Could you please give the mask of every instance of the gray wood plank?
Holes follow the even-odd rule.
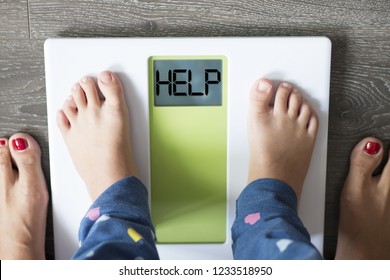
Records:
[[[15,133],[20,132],[29,133],[37,140],[41,147],[42,153],[42,164],[47,183],[50,191],[49,153],[48,148],[47,116],[44,71],[43,48],[43,41],[26,39],[28,40],[0,40],[0,137],[9,137]],[[47,252],[47,258],[53,258],[53,240],[51,210],[48,215],[47,240],[46,244]]]
[[[330,115],[328,146],[327,187],[326,197],[325,248],[325,256],[333,259],[337,243],[337,232],[339,209],[339,195],[343,185],[348,169],[350,154],[353,148],[362,138],[370,136],[377,137],[383,141],[385,145],[385,149],[388,150],[388,143],[390,138],[389,115],[390,108],[389,103],[389,75],[390,67],[387,68],[371,66],[371,73],[361,75],[365,65],[356,65],[355,69],[348,68],[340,65],[338,69],[332,71]]]
[[[30,0],[31,31],[33,38],[60,36],[223,36],[284,35],[295,35],[313,33],[319,33],[332,34],[334,30],[348,30],[348,35],[359,31],[363,26],[381,33],[389,30],[388,13],[390,7],[388,0],[370,1],[337,0],[325,1],[276,1],[272,0],[262,1],[209,1],[205,0],[195,1],[182,1],[178,0],[166,1],[118,1],[114,0],[100,1],[90,1]]]
[[[21,0],[17,1],[11,0],[0,0],[0,39],[29,38],[29,29],[28,6],[28,0]]]
[[[325,253],[326,258],[333,258],[337,243],[337,232],[339,209],[339,195],[348,171],[350,153],[356,143],[366,136],[374,136],[384,141],[387,150],[390,134],[389,120],[390,105],[389,101],[390,97],[390,32],[380,32],[381,28],[377,28],[367,25],[352,33],[346,29],[345,35],[334,37],[333,44],[332,67],[328,151],[326,210]],[[389,16],[387,16],[387,26],[389,26]]]

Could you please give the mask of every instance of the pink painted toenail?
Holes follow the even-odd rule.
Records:
[[[99,75],[99,79],[104,83],[108,83],[112,81],[112,79],[113,81],[112,76],[110,72],[103,72]]]
[[[378,154],[381,148],[381,145],[379,143],[370,141],[368,142],[367,142],[364,148],[364,150],[367,154],[371,155],[375,155]]]
[[[6,143],[6,141],[2,139],[0,141],[0,146],[4,146]]]
[[[258,83],[258,89],[262,91],[264,91],[268,89],[269,89],[270,85],[268,83],[261,81]]]
[[[283,82],[282,85],[283,87],[287,88],[291,88],[291,85],[288,83],[287,82]]]
[[[19,151],[24,150],[28,147],[28,144],[26,140],[22,138],[17,138],[12,141],[12,146],[13,144],[14,149]]]
[[[89,78],[88,77],[84,77],[80,80],[84,83],[88,82]]]

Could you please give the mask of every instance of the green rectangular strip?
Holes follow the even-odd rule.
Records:
[[[183,56],[175,57],[168,56],[149,58],[149,109],[150,127],[151,201],[152,220],[155,226],[157,241],[161,243],[224,243],[226,239],[227,171],[227,59],[223,56],[197,56],[193,57]],[[154,106],[154,87],[155,89],[153,60],[169,60],[211,59],[222,59],[222,71],[221,75],[222,91],[222,106]]]

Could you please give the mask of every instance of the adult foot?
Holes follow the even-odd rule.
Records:
[[[384,152],[382,143],[377,139],[373,138],[366,138],[356,145],[351,155],[349,173],[346,179],[341,195],[339,228],[337,249],[336,254],[336,259],[390,259],[390,160],[385,166],[381,175],[373,176],[373,173],[380,163],[383,157]]]
[[[119,180],[132,175],[136,175],[136,168],[133,160],[130,133],[129,115],[121,83],[115,73],[104,71],[98,75],[98,83],[99,91],[91,77],[84,77],[72,87],[72,94],[65,102],[62,109],[58,112],[57,122],[77,171],[86,184],[90,196],[94,200],[111,185]]]
[[[5,138],[0,138],[0,259],[45,259],[45,238],[48,195],[45,179],[41,167],[41,151],[39,145],[30,135],[19,133],[12,136],[9,140]]]
[[[285,182],[293,188],[299,200],[305,177],[309,167],[319,125],[317,115],[306,100],[303,99],[299,91],[290,84],[283,81],[276,90],[274,105],[271,106],[270,103],[274,96],[274,89],[271,81],[266,79],[260,79],[253,85],[250,95],[250,104],[248,122],[248,133],[250,154],[248,183],[256,179],[263,178],[269,178],[278,179]]]

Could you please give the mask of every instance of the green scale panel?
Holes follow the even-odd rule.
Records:
[[[149,99],[151,171],[151,205],[152,219],[155,226],[158,243],[222,243],[226,242],[227,194],[227,59],[223,56],[177,56],[154,56],[149,58]]]

